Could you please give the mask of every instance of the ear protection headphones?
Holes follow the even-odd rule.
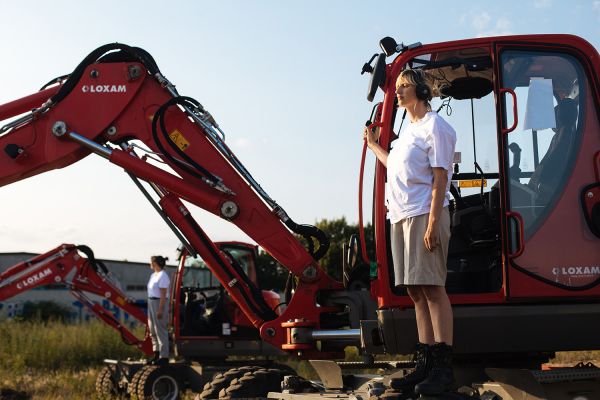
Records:
[[[416,97],[420,100],[424,101],[428,101],[432,99],[431,92],[430,88],[423,82],[425,81],[421,70],[413,70],[416,82]]]

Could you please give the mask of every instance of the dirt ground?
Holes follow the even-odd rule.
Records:
[[[45,372],[30,370],[16,376],[15,371],[0,370],[0,400],[49,400],[60,399],[85,400],[97,398],[95,391],[95,379],[101,367],[78,371]],[[553,360],[547,365],[552,367],[573,366],[579,363],[591,363],[600,368],[600,351],[587,351],[583,352],[559,352]],[[191,400],[195,398],[195,393],[187,392],[182,400]]]

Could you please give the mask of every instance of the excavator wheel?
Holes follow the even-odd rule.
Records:
[[[140,400],[176,400],[180,399],[184,390],[183,384],[177,371],[168,366],[146,366],[136,373],[132,381],[132,389],[131,393],[133,398]]]
[[[138,399],[137,390],[138,384],[144,372],[144,367],[142,367],[142,368],[136,371],[131,380],[131,381],[128,386],[128,393],[129,393],[132,400],[136,400]]]
[[[200,396],[201,400],[210,399],[218,399],[220,391],[229,386],[231,382],[237,378],[241,377],[245,374],[260,369],[256,366],[244,366],[242,367],[230,369],[222,373],[215,375],[212,380],[206,383]]]
[[[117,398],[122,394],[117,384],[114,379],[114,370],[108,366],[104,366],[100,371],[97,377],[95,385],[97,394],[99,399],[113,399]]]
[[[261,368],[253,371],[248,372],[241,377],[233,380],[229,386],[221,390],[219,394],[219,399],[231,399],[254,398],[266,398],[269,392],[277,392],[281,390],[281,383],[285,375],[289,375],[289,371],[285,371],[280,369],[269,369]]]

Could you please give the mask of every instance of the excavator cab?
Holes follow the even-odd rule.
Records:
[[[507,343],[523,342],[531,350],[554,349],[565,344],[539,343],[539,337],[552,329],[564,310],[557,306],[544,318],[536,308],[558,302],[568,307],[581,302],[577,317],[563,317],[566,324],[582,326],[593,319],[594,311],[582,303],[596,302],[600,297],[600,240],[598,227],[600,164],[598,65],[592,65],[590,54],[598,54],[590,44],[579,38],[566,35],[485,38],[425,45],[381,44],[384,51],[377,60],[399,53],[388,65],[374,67],[368,98],[382,90],[384,95],[372,127],[381,129],[380,144],[388,149],[408,124],[397,107],[395,92],[395,79],[405,68],[422,69],[434,76],[442,93],[432,100],[432,108],[455,128],[457,139],[453,170],[450,210],[452,236],[449,248],[446,288],[455,309],[457,351],[478,352],[477,341],[461,343],[461,338],[472,337],[482,323],[488,327],[521,326],[514,313],[501,308],[509,303],[520,303],[523,314],[540,319],[537,329],[521,329],[514,339],[504,336]],[[405,317],[412,304],[404,289],[395,285],[390,247],[390,229],[385,206],[386,170],[376,162],[374,186],[374,217],[378,273],[371,286],[378,299],[380,320],[384,337],[406,338],[407,343],[414,341],[406,328],[410,317]],[[491,335],[482,331],[481,338],[497,346],[481,346],[481,351],[515,351],[505,347]],[[399,341],[386,349],[401,352],[411,350]],[[473,308],[469,312],[458,309],[462,306],[494,306],[493,311]],[[591,349],[593,345],[592,335],[582,335],[574,348],[587,341]]]
[[[223,300],[223,291],[221,285],[207,267],[205,262],[199,257],[188,256],[187,252],[182,255],[180,266],[177,275],[177,284],[175,290],[179,289],[179,295],[176,297],[179,301],[176,307],[178,309],[177,314],[180,320],[178,326],[180,334],[184,336],[220,335],[222,331],[222,323],[224,319]]]
[[[232,354],[249,351],[261,340],[257,330],[239,308],[199,255],[192,255],[182,246],[179,265],[172,289],[174,299],[178,300],[172,304],[174,335],[176,346],[190,348],[198,353],[205,352],[209,348],[218,353],[222,347]],[[258,246],[242,242],[216,242],[217,247],[244,275],[251,282],[258,288],[262,288],[257,278],[257,262]],[[280,304],[279,294],[269,290],[262,290],[262,295],[266,302],[276,310]],[[184,352],[189,355],[189,349]]]

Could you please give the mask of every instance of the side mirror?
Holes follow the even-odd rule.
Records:
[[[367,99],[370,102],[372,102],[378,87],[383,87],[385,82],[386,78],[385,68],[386,64],[385,60],[386,56],[383,52],[377,56],[377,57],[375,66],[372,71],[368,71],[371,73],[371,77],[368,88]]]
[[[398,48],[398,44],[397,43],[393,38],[389,37],[384,37],[384,38],[380,40],[379,44],[381,48],[387,56],[390,56],[396,53]]]

